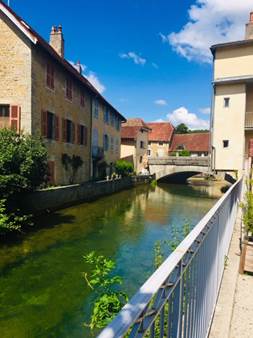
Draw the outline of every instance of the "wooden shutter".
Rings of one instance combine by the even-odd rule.
[[[16,130],[14,131],[20,132],[20,124],[21,108],[19,106],[15,105],[14,105],[10,107],[10,125],[11,129]]]
[[[43,137],[47,137],[47,111],[42,111],[41,116],[41,134]]]
[[[53,185],[55,184],[55,162],[53,161],[48,161],[48,182]]]
[[[65,142],[66,142],[67,130],[66,131],[67,126],[66,119],[62,118],[62,141]]]
[[[76,143],[76,135],[75,130],[76,132],[75,128],[75,125],[72,121],[71,126],[72,136],[71,134],[72,138],[72,142],[73,144]]]
[[[87,146],[87,128],[88,127],[84,126],[84,145]]]
[[[52,64],[51,67],[51,88],[54,89],[54,68]]]
[[[58,141],[59,141],[59,117],[56,115],[54,116],[55,120],[55,140]]]
[[[76,127],[77,143],[78,144],[80,145],[81,143],[81,125],[79,124],[77,124]]]

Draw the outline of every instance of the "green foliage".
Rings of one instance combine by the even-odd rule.
[[[47,172],[47,151],[40,139],[30,136],[31,135],[17,134],[14,130],[8,129],[0,129],[0,196],[6,198],[13,194],[24,191],[30,191],[40,186],[46,180]]]
[[[127,295],[123,292],[117,290],[117,287],[122,284],[122,278],[119,276],[112,276],[112,273],[115,268],[115,263],[113,260],[109,259],[102,255],[97,255],[94,251],[84,256],[84,261],[90,265],[92,269],[89,276],[86,272],[83,275],[87,284],[93,291],[96,297],[93,307],[90,322],[91,323],[87,324],[91,330],[100,329],[106,326],[114,317],[120,311],[123,306],[128,300]]]
[[[171,252],[173,252],[184,238],[190,233],[190,224],[187,222],[185,222],[180,232],[177,227],[173,226],[172,225],[171,232],[171,238],[168,240],[160,240],[156,241],[154,248],[154,266],[156,270],[162,263],[167,255],[168,250]]]
[[[253,233],[253,193],[249,190],[247,190],[244,201],[240,205],[243,210],[243,221],[245,228],[245,229],[247,232],[251,232],[252,235]]]
[[[175,129],[175,133],[180,134],[185,134],[189,132],[189,128],[183,123],[180,123]]]
[[[79,168],[83,165],[83,161],[80,156],[76,155],[73,155],[72,157],[65,153],[63,154],[62,155],[62,163],[65,170],[67,171],[70,169],[72,172],[69,180],[70,184],[74,183],[75,177]]]
[[[153,179],[150,184],[151,187],[154,188],[157,186],[157,180]]]
[[[15,210],[15,213],[7,210],[6,204],[6,200],[2,199],[1,201],[0,199],[0,235],[2,236],[8,234],[6,233],[15,232],[20,232],[24,226],[30,226],[34,224],[31,221],[31,216],[29,215],[22,215],[21,211],[19,210]]]
[[[115,165],[115,169],[117,174],[123,176],[121,177],[128,176],[133,173],[134,169],[133,164],[130,162],[121,159],[121,160],[116,161]]]
[[[186,150],[180,150],[179,152],[179,156],[185,156],[186,157],[191,155],[190,151],[189,151],[185,149]]]

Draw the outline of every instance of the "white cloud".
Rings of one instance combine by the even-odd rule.
[[[152,122],[165,122],[165,120],[160,118],[154,121]]]
[[[210,107],[204,107],[206,108],[201,108],[199,109],[200,113],[204,114],[205,115],[210,115],[210,111],[211,111]]]
[[[183,123],[187,125],[190,129],[208,129],[209,127],[209,121],[199,118],[196,114],[192,113],[189,112],[187,108],[183,107],[181,107],[166,115],[168,119],[174,126],[176,126],[181,123]]]
[[[159,34],[163,42],[169,42],[176,52],[190,61],[193,60],[204,63],[212,63],[212,57],[209,49],[211,45],[218,43],[243,39],[244,37],[245,24],[248,20],[249,14],[253,7],[253,0],[195,0],[194,4],[192,4],[188,12],[189,14],[189,21],[183,26],[179,32],[173,32],[167,36],[161,33]]]
[[[123,53],[119,54],[120,58],[124,59],[128,59],[132,60],[135,64],[140,65],[144,65],[147,61],[146,59],[138,55],[137,53],[133,52],[126,52],[128,53]]]
[[[159,69],[159,66],[155,63],[153,62],[151,63],[153,68],[158,69]]]
[[[97,76],[94,72],[89,72],[87,76],[86,74],[86,77],[90,82],[98,91],[98,92],[102,94],[106,89],[106,88],[101,82]]]
[[[83,76],[85,76],[88,80],[98,91],[98,92],[102,94],[106,89],[105,85],[101,83],[101,82],[97,76],[93,71],[88,71],[88,67],[85,65],[80,63],[81,69]],[[79,66],[75,63],[73,61],[69,61],[70,64],[78,71],[79,71]]]
[[[156,104],[162,106],[166,106],[167,105],[167,101],[163,99],[158,99],[153,102]]]

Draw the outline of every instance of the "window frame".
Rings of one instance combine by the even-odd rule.
[[[223,103],[224,107],[225,108],[229,108],[230,106],[230,97],[224,97],[224,105]]]
[[[10,118],[11,110],[11,106],[8,104],[0,104],[0,118]],[[1,115],[1,107],[9,108],[8,109],[8,115]]]
[[[54,65],[50,62],[48,61],[46,65],[46,87],[51,90],[54,91],[55,87],[55,72]]]
[[[224,140],[222,141],[223,143],[223,148],[229,148],[229,140]]]

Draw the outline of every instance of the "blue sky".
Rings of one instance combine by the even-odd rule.
[[[123,114],[127,117],[141,117],[148,121],[165,120],[170,119],[173,123],[186,122],[191,128],[205,127],[209,118],[208,111],[211,100],[212,63],[208,48],[210,44],[243,37],[243,24],[247,21],[247,17],[252,1],[244,0],[244,4],[238,4],[238,0],[230,0],[228,9],[226,0],[104,0],[78,0],[74,1],[48,0],[39,1],[25,0],[10,0],[11,7],[47,40],[52,25],[62,24],[65,40],[65,56],[67,60],[74,61],[80,60],[82,64],[86,66],[84,73],[102,91],[104,96]]]

